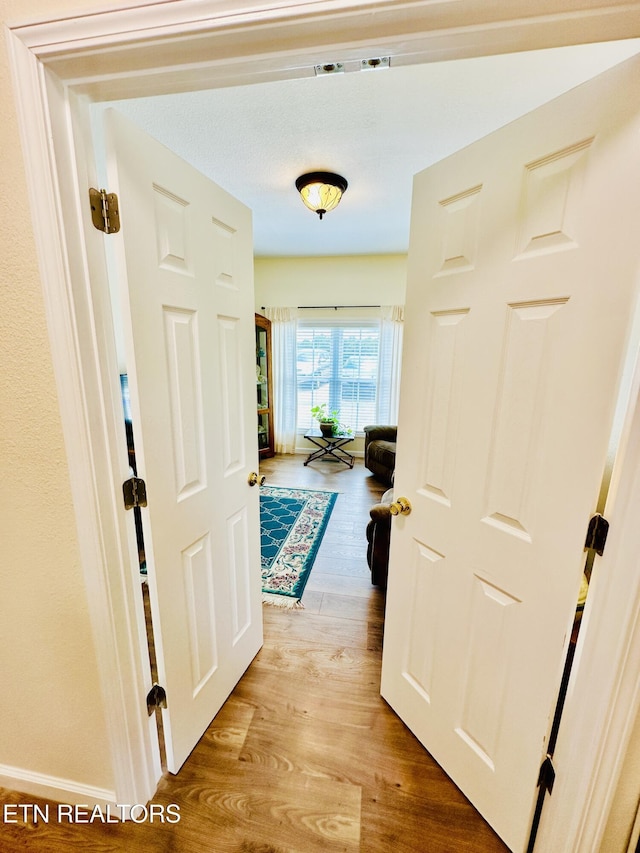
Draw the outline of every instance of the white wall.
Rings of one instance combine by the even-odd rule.
[[[3,153],[0,174],[0,233],[2,237],[2,262],[0,266],[0,477],[0,666],[3,700],[0,704],[0,784],[32,790],[34,780],[61,780],[101,789],[112,789],[113,780],[86,596],[79,558],[78,540],[44,310],[43,298],[35,252],[22,155],[6,54],[6,40],[0,38],[0,149]],[[52,14],[52,0],[0,0],[0,20],[14,22]],[[56,13],[104,6],[103,0],[55,0]]]
[[[404,305],[406,286],[406,255],[381,255],[357,256],[334,257],[268,258],[255,258],[255,304],[257,313],[264,313],[263,307],[280,307],[354,305]],[[363,437],[357,437],[346,449],[358,456],[363,454],[364,442]],[[299,434],[296,450],[301,453],[307,453],[314,448]],[[334,315],[333,309],[323,312],[318,310],[302,312],[303,316],[317,318]],[[353,312],[340,311],[340,316],[344,318]]]

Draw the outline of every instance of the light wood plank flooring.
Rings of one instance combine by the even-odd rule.
[[[262,461],[261,469],[270,484],[336,490],[340,494],[303,598],[305,609],[291,611],[265,606],[265,645],[178,775],[164,777],[153,803],[180,805],[180,823],[75,824],[37,823],[0,824],[0,849],[5,853],[80,850],[96,853],[110,851],[164,853],[392,853],[507,853],[504,845],[379,696],[384,594],[370,584],[366,555],[365,529],[369,508],[385,490],[357,461],[353,469],[324,459],[303,467],[304,456],[286,456]],[[0,803],[33,803],[32,797],[0,790]]]

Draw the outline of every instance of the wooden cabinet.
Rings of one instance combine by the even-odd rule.
[[[271,457],[275,454],[273,428],[273,392],[271,370],[271,322],[265,317],[256,313],[255,318],[256,359],[257,411],[258,444],[260,457]]]

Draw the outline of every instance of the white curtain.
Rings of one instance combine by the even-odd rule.
[[[382,306],[381,311],[381,323],[379,369],[379,379],[377,401],[377,423],[382,424],[396,425],[398,421],[399,395],[401,368],[404,310],[404,306]]]
[[[274,438],[276,453],[294,453],[296,446],[296,419],[297,415],[296,354],[297,308],[265,308],[265,314],[272,324],[272,354],[271,367],[273,384],[274,428]]]

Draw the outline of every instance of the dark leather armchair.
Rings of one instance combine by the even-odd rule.
[[[371,580],[373,584],[385,589],[387,584],[390,536],[391,532],[391,518],[390,505],[393,500],[393,490],[389,489],[382,497],[380,503],[374,505],[370,510],[370,520],[367,526],[366,533],[368,545],[367,550],[367,560],[371,573]]]
[[[365,466],[379,479],[388,485],[392,485],[395,468],[397,426],[387,425],[370,425],[364,427],[365,440],[364,455]]]

